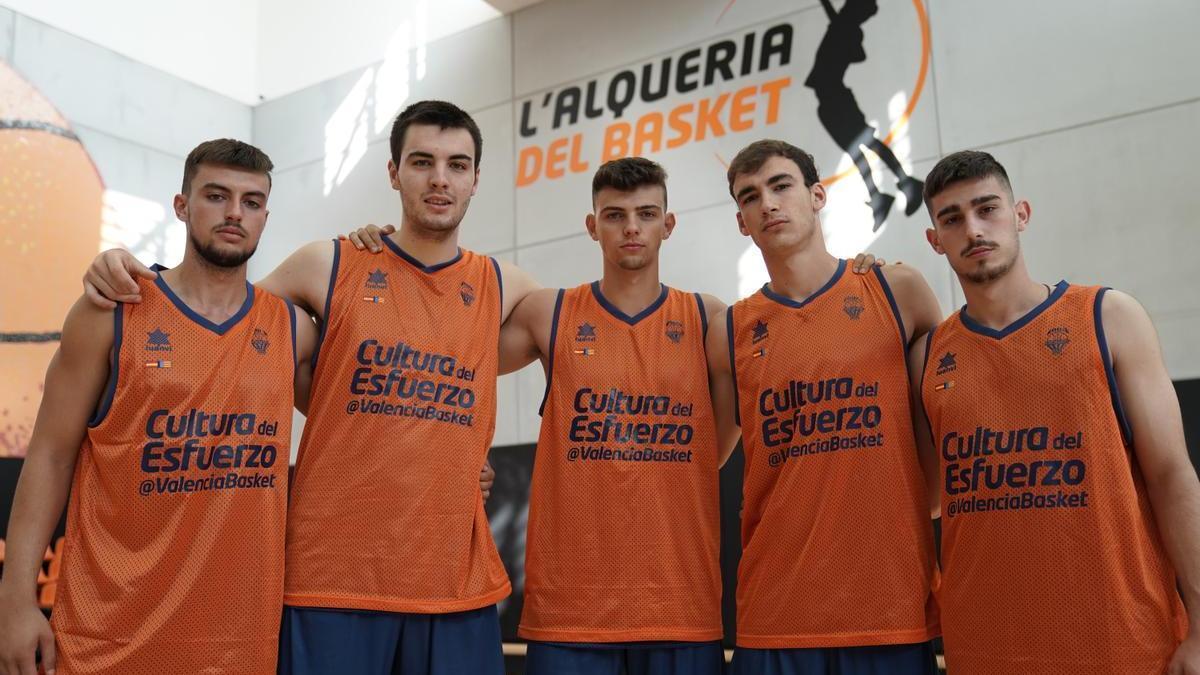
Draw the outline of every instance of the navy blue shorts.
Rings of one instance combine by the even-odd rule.
[[[569,643],[530,642],[528,648],[525,675],[721,675],[724,664],[724,652],[719,642],[658,642],[581,644]]]
[[[285,606],[281,625],[279,675],[325,675],[331,673],[350,675],[504,675],[500,627],[495,605],[474,610],[442,614],[418,614],[306,608]]]
[[[764,649],[736,648],[732,663],[732,675],[937,675],[938,671],[932,641],[914,644],[832,648]]]

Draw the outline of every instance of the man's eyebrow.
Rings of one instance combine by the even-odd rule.
[[[961,208],[957,204],[953,204],[943,208],[936,213],[935,217],[940,218],[944,215],[951,213],[957,212],[961,212]]]

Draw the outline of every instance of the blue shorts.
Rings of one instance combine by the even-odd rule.
[[[528,646],[525,675],[721,675],[724,667],[724,653],[720,642],[695,642],[582,643],[564,643],[530,642]]]
[[[732,664],[732,675],[938,675],[938,670],[932,641],[914,644],[832,648],[761,649],[735,648]]]
[[[504,675],[500,627],[495,605],[474,610],[442,614],[417,614],[293,607],[285,606],[281,625],[279,675],[322,675],[333,673],[348,675],[458,675],[464,673],[484,675]]]

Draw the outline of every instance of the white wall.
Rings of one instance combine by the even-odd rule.
[[[152,64],[163,72],[247,104],[258,101],[256,82],[258,53],[256,49],[259,21],[258,3],[241,0],[208,0],[204,3],[187,5],[182,12],[180,3],[149,0],[107,0],[100,2],[85,0],[4,0],[2,4],[21,14],[139,62]],[[50,62],[54,68],[71,67],[75,62],[62,58]]]
[[[412,52],[415,69],[424,58],[422,46],[500,16],[501,12],[483,0],[356,0],[352,6],[327,0],[258,0],[260,15],[257,37],[257,93],[268,101],[397,54]]]

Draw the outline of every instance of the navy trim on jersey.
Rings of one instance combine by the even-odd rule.
[[[105,419],[110,409],[115,396],[115,392],[119,375],[119,361],[123,335],[123,322],[124,304],[119,302],[114,310],[114,339],[110,361],[111,361],[109,379],[103,396],[96,410],[87,423],[87,427],[96,427]]]
[[[200,326],[218,335],[223,335],[236,325],[248,314],[254,303],[254,286],[246,281],[246,298],[239,310],[223,323],[217,324],[196,312],[184,303],[175,293],[165,281],[162,275],[158,274],[154,281],[176,308],[190,320]],[[169,268],[155,263],[151,268],[154,272],[160,272]]]
[[[702,328],[702,334],[705,339],[707,335],[708,325],[708,320],[703,299],[700,293],[694,293],[698,306]]]
[[[463,258],[463,252],[461,248],[456,249],[456,255],[449,260],[431,265],[426,265],[406,252],[388,237],[384,236],[383,241],[390,250],[403,260],[425,273],[433,273],[439,271],[456,263]]]
[[[726,309],[726,322],[730,369],[734,387],[733,387],[735,411],[735,421],[738,426],[741,427],[740,412],[740,406],[737,382],[734,347],[733,304]]]
[[[1096,334],[1114,411],[1118,421],[1123,439],[1127,446],[1132,444],[1132,431],[1124,412],[1116,380],[1114,367],[1108,346],[1102,320],[1102,300],[1109,288],[1105,287],[1098,290],[1094,303],[1094,321]]]
[[[836,270],[829,280],[818,290],[802,301],[797,301],[770,290],[769,283],[763,285],[762,291],[766,297],[780,304],[793,308],[802,308],[823,294],[833,286],[842,276],[845,271],[847,264],[846,259],[839,259],[838,265]]]
[[[326,335],[327,328],[331,320],[330,314],[332,298],[336,284],[340,260],[340,244],[338,240],[334,239],[333,261],[329,279],[326,298],[324,304],[323,318],[311,359],[311,365],[315,373],[320,350]]]
[[[500,310],[501,323],[503,323],[504,319],[503,313],[504,301],[503,281],[500,267],[497,259],[493,257],[489,257],[492,263],[495,271],[498,285],[500,300]]]
[[[936,329],[934,325],[926,335],[926,342],[921,374],[918,382],[917,395],[917,400],[920,406],[930,433],[931,443],[934,436],[934,431],[929,417],[927,408],[924,402],[924,386],[925,376],[927,372],[929,359]]]
[[[1057,283],[1046,299],[1023,316],[1004,328],[999,330],[993,329],[978,323],[967,314],[967,307],[965,304],[959,314],[960,320],[968,330],[995,339],[1001,339],[1027,325],[1060,298],[1070,285],[1064,280]]]
[[[902,349],[907,357],[908,336],[898,304],[888,282],[885,277],[880,266],[872,266],[872,271],[878,279],[890,305],[898,326]]]
[[[539,417],[543,414],[544,409],[549,396],[552,380],[559,320],[560,316],[561,308],[565,293],[565,289],[560,289],[557,294],[554,311],[553,311],[549,345],[548,361],[546,371],[546,384],[543,398],[539,407]]]
[[[286,303],[291,321],[290,323],[291,333],[291,340],[294,368],[294,376],[298,365],[297,336],[298,329],[297,324],[297,317],[294,305],[290,300],[283,298],[284,302]]]
[[[652,314],[666,301],[669,293],[667,286],[660,283],[661,291],[659,297],[651,304],[636,315],[631,317],[623,312],[605,298],[601,290],[599,281],[594,281],[591,285],[591,291],[599,303],[609,314],[631,326],[635,325],[643,319]]]

